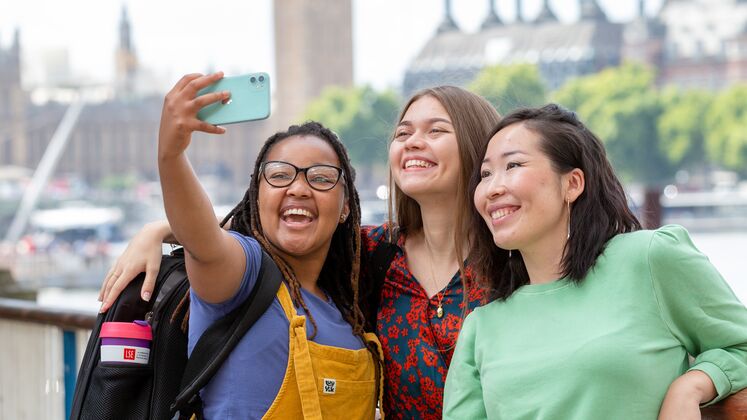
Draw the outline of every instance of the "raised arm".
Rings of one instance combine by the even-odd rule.
[[[223,302],[233,296],[238,289],[245,269],[246,260],[242,247],[231,235],[216,224],[212,204],[189,163],[186,153],[193,131],[200,131],[213,134],[222,134],[226,129],[200,121],[196,116],[198,110],[208,104],[228,99],[228,92],[218,92],[197,96],[198,91],[222,78],[222,73],[207,75],[192,74],[183,77],[167,95],[164,102],[159,133],[158,154],[158,165],[166,214],[175,238],[184,246],[186,265],[192,289],[203,300],[213,303]]]

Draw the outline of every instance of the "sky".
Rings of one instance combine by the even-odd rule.
[[[70,72],[76,79],[104,83],[112,79],[114,72],[114,52],[117,46],[118,26],[123,5],[127,7],[130,18],[133,43],[141,66],[160,82],[167,83],[166,90],[183,74],[197,71],[222,70],[227,74],[240,74],[252,71],[274,72],[273,53],[272,0],[231,1],[227,0],[88,0],[4,0],[0,6],[0,47],[6,48],[10,45],[14,29],[19,27],[24,67],[23,82],[29,88],[48,76],[61,75],[65,67],[58,64],[67,60]],[[444,0],[353,0],[354,78],[357,84],[369,84],[377,88],[399,88],[406,67],[432,35],[443,18]],[[477,30],[488,10],[488,0],[452,0],[452,13],[457,24],[468,33]],[[613,21],[628,21],[637,14],[638,0],[596,0]],[[578,0],[550,0],[550,6],[561,21],[574,21],[578,14]],[[515,19],[515,0],[495,0],[499,16],[508,23]],[[525,0],[524,16],[531,20],[539,11],[543,0]],[[647,0],[646,10],[650,14],[656,13],[663,0]]]

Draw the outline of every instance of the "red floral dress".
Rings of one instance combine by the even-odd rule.
[[[408,269],[404,252],[405,233],[400,233],[397,244],[399,248],[387,272],[383,286],[377,319],[377,333],[383,348],[385,364],[385,374],[384,411],[388,419],[442,419],[443,391],[448,368],[461,324],[464,305],[463,284],[468,284],[468,312],[483,303],[485,295],[471,280],[471,270],[466,270],[466,282],[462,281],[459,272],[455,273],[446,288],[429,300],[421,285]],[[362,227],[363,249],[371,255],[379,243],[387,239],[387,225]],[[437,317],[438,297],[442,293],[443,318]]]

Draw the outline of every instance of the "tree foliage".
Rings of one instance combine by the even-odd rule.
[[[387,163],[387,145],[395,123],[400,102],[398,96],[392,91],[377,92],[369,86],[348,88],[332,87],[325,89],[319,97],[310,103],[306,110],[304,117],[308,119],[318,121],[330,128],[338,134],[347,148],[355,168],[370,167]]]
[[[529,64],[519,64],[506,66],[498,65],[484,68],[476,77],[474,81],[467,88],[490,101],[502,116],[514,109],[525,106],[541,106],[547,101],[546,88],[536,67]]]
[[[747,85],[737,85],[717,95],[713,101],[712,105],[705,115],[705,146],[708,156],[716,163],[725,168],[737,171],[743,175],[747,175]]]
[[[668,88],[661,93],[662,113],[657,123],[658,133],[660,140],[660,147],[672,165],[681,168],[703,167],[706,163],[705,142],[706,127],[703,121],[713,99],[713,93],[699,90],[688,90],[684,91],[674,88]]]
[[[620,67],[607,69],[601,72],[569,81],[555,93],[555,101],[578,113],[587,126],[604,142],[611,162],[623,178],[655,185],[672,175],[672,167],[659,141],[658,120],[663,111],[654,83],[655,77],[654,72],[640,65],[627,64]]]

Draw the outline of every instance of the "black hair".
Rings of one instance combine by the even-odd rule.
[[[565,245],[561,262],[562,275],[575,282],[580,282],[593,266],[609,240],[618,234],[642,229],[641,224],[629,208],[625,192],[608,159],[602,142],[577,118],[576,114],[555,104],[550,104],[537,108],[524,108],[513,111],[501,120],[491,134],[491,138],[504,128],[519,123],[540,136],[540,149],[548,158],[557,174],[565,174],[578,167],[584,174],[585,184],[584,190],[570,206],[570,235]],[[520,287],[529,283],[529,276],[519,251],[509,258],[509,251],[500,248],[495,245],[491,234],[480,214],[473,207],[471,217],[471,223],[475,238],[469,258],[479,277],[489,290],[488,298],[504,300]],[[470,192],[473,197],[480,180],[480,168],[476,168],[470,183]],[[481,152],[483,157],[487,149],[487,143]]]
[[[242,234],[254,237],[274,260],[287,282],[295,305],[303,307],[313,327],[312,338],[317,334],[317,325],[300,292],[301,286],[291,266],[280,256],[264,234],[258,211],[258,193],[261,176],[260,168],[271,148],[284,139],[296,136],[312,136],[323,140],[333,148],[339,160],[343,174],[340,181],[343,185],[350,212],[346,220],[338,225],[332,237],[329,250],[318,279],[318,285],[328,294],[352,328],[354,334],[359,337],[373,355],[376,367],[377,383],[381,373],[380,356],[377,346],[366,341],[363,335],[365,331],[365,319],[359,304],[359,279],[361,247],[360,220],[361,216],[359,196],[354,184],[355,174],[345,147],[334,132],[317,122],[310,121],[303,124],[290,126],[288,130],[279,132],[273,135],[264,143],[257,157],[249,186],[240,202],[226,215],[220,226],[224,226],[230,219],[230,228]]]

